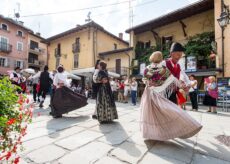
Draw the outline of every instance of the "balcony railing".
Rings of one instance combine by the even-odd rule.
[[[120,67],[116,68],[115,67],[111,68],[107,68],[107,70],[113,72],[117,73],[121,75],[128,75],[129,71],[129,68],[127,67],[122,67],[118,68]]]
[[[44,49],[40,48],[41,47],[36,47],[29,45],[29,48],[30,52],[38,54],[44,53]]]
[[[29,58],[28,61],[29,64],[38,65],[40,65],[39,60]]]
[[[59,48],[55,48],[55,57],[61,57],[61,53],[60,50],[57,49]]]
[[[72,46],[72,52],[75,53],[79,53],[80,51],[80,44],[78,43],[73,43]]]
[[[0,42],[0,52],[4,52],[8,53],[12,52],[12,45],[4,42]]]

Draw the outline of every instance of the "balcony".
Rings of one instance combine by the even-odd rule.
[[[79,53],[80,51],[80,44],[78,43],[73,43],[72,46],[72,52],[75,53]]]
[[[129,71],[129,68],[127,67],[119,67],[121,68],[117,67],[118,68],[112,67],[114,68],[107,68],[108,71],[113,72],[114,72],[121,75],[121,76],[126,75],[128,75]]]
[[[40,54],[44,53],[44,49],[40,48],[41,47],[36,47],[29,45],[29,52],[36,54]]]
[[[55,48],[55,57],[61,57],[61,53],[59,49],[57,48]]]
[[[0,42],[0,52],[3,52],[8,53],[12,52],[12,45],[4,42]]]
[[[40,64],[39,60],[36,60],[32,58],[29,58],[28,60],[28,64],[31,65],[36,65],[36,66],[40,65]]]

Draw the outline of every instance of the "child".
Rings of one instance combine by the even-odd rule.
[[[153,82],[155,86],[159,86],[163,84],[166,79],[171,75],[170,71],[166,68],[166,63],[163,59],[163,56],[161,52],[159,51],[155,51],[150,57],[149,61],[152,62],[149,66],[148,65],[144,72],[145,77],[152,81]]]

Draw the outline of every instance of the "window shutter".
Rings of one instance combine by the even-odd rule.
[[[20,66],[21,70],[22,69],[24,68],[24,63],[25,62],[21,61]]]
[[[5,58],[5,60],[4,67],[8,67],[8,58]]]

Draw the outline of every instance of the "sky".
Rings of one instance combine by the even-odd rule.
[[[85,20],[89,12],[91,12],[90,16],[92,20],[104,27],[108,31],[112,33],[117,36],[120,32],[124,33],[124,39],[128,41],[128,34],[125,34],[125,30],[132,26],[137,25],[155,18],[195,2],[199,0],[0,0],[0,14],[6,17],[14,18],[14,12],[19,12],[21,17],[18,20],[23,21],[25,26],[31,29],[35,32],[40,32],[42,37],[47,38],[75,27],[79,24],[79,25],[86,24]],[[130,10],[133,14],[133,21],[130,21]],[[131,6],[131,11],[129,6]]]

